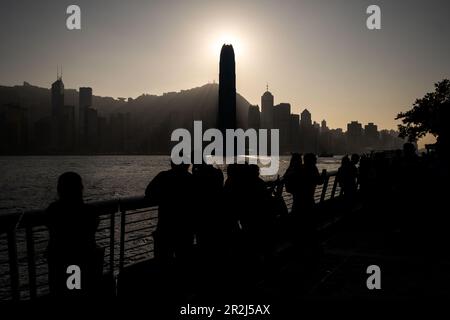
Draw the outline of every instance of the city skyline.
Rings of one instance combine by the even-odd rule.
[[[0,301],[34,303],[105,301],[115,307],[131,302],[151,319],[264,317],[277,319],[306,314],[328,309],[330,302],[383,303],[449,298],[450,281],[444,267],[450,262],[447,200],[450,175],[450,41],[450,0],[76,0],[1,0],[0,119]]]
[[[191,120],[204,121],[207,127],[216,127],[222,130],[239,128],[250,129],[278,129],[280,133],[280,150],[283,155],[293,152],[313,153],[325,156],[336,154],[365,153],[380,150],[389,150],[400,149],[405,141],[398,137],[398,131],[385,129],[378,130],[378,126],[371,121],[364,126],[357,121],[348,122],[346,131],[342,128],[329,128],[325,119],[319,122],[313,121],[311,112],[305,108],[300,115],[294,113],[289,103],[274,104],[274,97],[267,86],[261,97],[261,109],[241,99],[239,117],[236,109],[238,97],[235,88],[234,54],[232,46],[224,45],[220,58],[222,85],[211,84],[185,91],[168,93],[160,97],[172,100],[178,96],[184,104],[186,98],[195,104],[187,108],[178,109],[177,113],[184,112],[177,117],[168,116],[160,112],[154,118],[152,108],[146,108],[145,100],[159,98],[155,96],[144,96],[136,100],[132,99],[119,101],[107,97],[107,104],[103,106],[102,111],[96,108],[104,103],[98,101],[106,98],[93,96],[92,87],[79,87],[78,91],[65,88],[62,75],[59,71],[45,99],[45,89],[25,83],[21,86],[1,88],[12,100],[0,106],[0,123],[3,148],[0,153],[5,154],[23,153],[28,154],[162,154],[169,152],[170,144],[168,142],[171,130],[180,127],[193,131]],[[142,107],[145,114],[155,120],[152,125],[135,112],[136,103]],[[199,106],[202,111],[196,110],[199,99],[189,97],[199,97],[199,92],[203,95],[209,96],[209,102]],[[20,101],[45,101],[40,105],[21,105]],[[119,103],[120,109],[115,106],[111,102]],[[69,100],[64,99],[67,93]]]
[[[239,4],[239,11],[233,11],[235,5],[231,3],[189,1],[185,4],[155,1],[146,3],[136,1],[127,6],[118,2],[102,3],[79,2],[82,14],[82,30],[69,32],[65,27],[67,2],[53,3],[43,1],[38,4],[28,3],[2,2],[1,19],[12,28],[5,28],[0,31],[7,47],[0,65],[3,71],[0,77],[1,85],[16,85],[25,81],[43,87],[48,87],[48,79],[53,77],[57,64],[64,67],[66,88],[76,88],[81,85],[95,88],[96,95],[133,98],[145,93],[158,94],[196,87],[218,80],[217,56],[224,41],[233,42],[236,53],[237,90],[252,104],[258,104],[262,89],[268,83],[278,102],[290,103],[294,113],[299,114],[305,108],[312,110],[319,121],[325,118],[330,126],[344,128],[351,121],[357,119],[363,123],[374,122],[384,128],[395,129],[399,122],[394,119],[397,113],[409,109],[415,99],[432,89],[434,83],[449,76],[450,67],[446,57],[450,51],[445,35],[450,27],[443,9],[447,4],[441,1],[434,1],[423,4],[409,1],[397,3],[379,2],[382,12],[382,30],[370,31],[365,26],[367,2],[297,2],[287,1],[275,8],[273,3],[262,1]]]

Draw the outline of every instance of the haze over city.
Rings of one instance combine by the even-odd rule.
[[[125,3],[117,1],[79,1],[83,27],[78,31],[68,31],[65,26],[67,1],[52,3],[45,1],[35,3],[6,1],[1,4],[0,17],[8,27],[0,30],[2,41],[6,50],[2,53],[0,85],[14,85],[27,81],[38,86],[49,87],[50,80],[55,78],[57,64],[63,66],[65,88],[92,86],[96,95],[119,97],[136,97],[143,93],[160,94],[194,87],[218,80],[217,59],[222,43],[232,43],[236,53],[237,91],[253,104],[260,104],[260,98],[268,83],[276,103],[287,102],[292,105],[292,112],[299,113],[305,108],[310,109],[316,122],[326,118],[329,126],[345,128],[347,123],[354,119],[364,123],[373,122],[384,128],[396,128],[395,116],[401,111],[409,109],[414,100],[432,89],[435,82],[448,76],[450,47],[446,37],[450,28],[445,1],[420,2],[415,1],[377,2],[382,12],[382,29],[373,31],[366,28],[366,11],[369,1],[336,1],[332,2],[298,1],[283,1],[279,3],[264,1],[229,2],[171,1],[134,1]]]
[[[296,315],[321,312],[329,303],[366,302],[378,308],[385,302],[450,299],[450,278],[445,267],[450,264],[450,220],[447,196],[450,192],[450,85],[449,0],[93,0],[41,0],[1,0],[0,5],[0,218],[0,302],[27,302],[56,305],[62,302],[106,301],[109,309],[131,303],[150,319],[210,318],[217,319],[253,316],[259,319],[289,319]]]

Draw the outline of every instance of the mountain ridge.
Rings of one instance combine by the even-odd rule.
[[[201,120],[205,122],[205,127],[214,127],[217,115],[218,95],[219,84],[209,83],[204,85],[175,92],[170,92],[159,95],[145,93],[133,99],[127,99],[93,95],[93,108],[97,110],[100,116],[108,116],[115,113],[130,113],[132,119],[141,123],[146,122],[150,125],[158,120],[171,119],[173,125],[182,127],[187,125],[194,120]],[[51,89],[40,87],[24,82],[23,85],[6,86],[0,85],[0,105],[9,104],[15,104],[27,109],[29,121],[34,122],[51,114]],[[247,127],[248,108],[250,104],[243,96],[238,93],[236,95],[237,113],[237,127]],[[65,104],[75,106],[76,114],[78,114],[78,89],[66,88],[64,92],[65,96]]]

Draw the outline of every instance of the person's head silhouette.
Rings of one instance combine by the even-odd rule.
[[[353,165],[357,165],[358,164],[360,160],[360,156],[358,154],[354,153],[355,154],[352,154],[351,158],[351,162]]]
[[[308,153],[304,155],[304,162],[305,166],[310,167],[315,166],[317,162],[317,158],[316,158],[315,154],[311,153]]]
[[[176,171],[188,171],[190,166],[190,164],[189,163],[185,163],[175,164],[172,160],[171,162],[171,168]]]
[[[342,158],[341,162],[341,166],[345,167],[346,166],[350,165],[350,163],[351,163],[349,158],[348,155],[346,155]]]
[[[58,179],[57,190],[60,201],[77,202],[82,202],[83,192],[83,186],[82,179],[80,175],[74,172],[64,172]]]
[[[289,167],[293,168],[296,167],[300,167],[302,164],[302,157],[300,153],[292,153],[290,161]]]

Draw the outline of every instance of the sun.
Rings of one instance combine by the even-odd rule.
[[[212,47],[213,52],[216,56],[220,54],[221,49],[224,44],[231,44],[233,47],[236,56],[240,56],[241,57],[243,53],[243,42],[240,37],[236,34],[232,33],[223,33],[218,35],[213,38],[214,39],[211,47]]]

